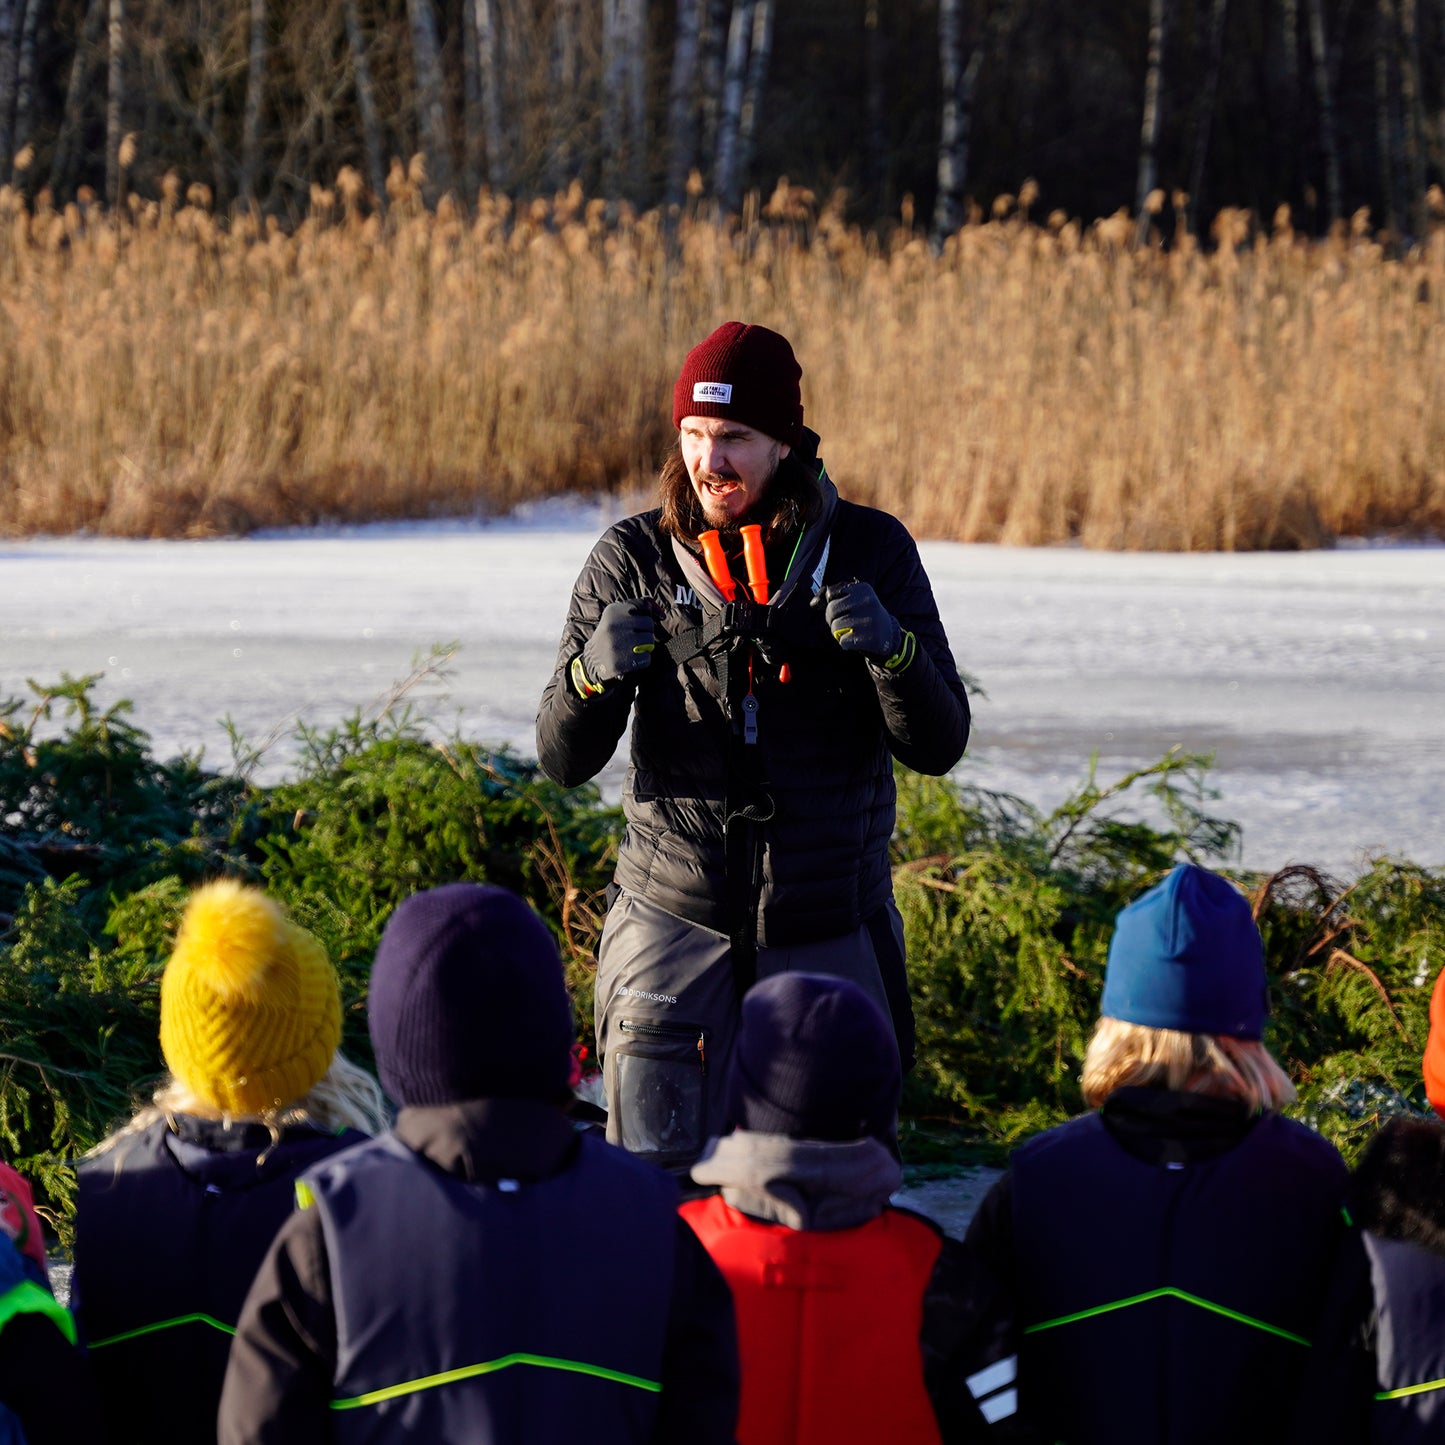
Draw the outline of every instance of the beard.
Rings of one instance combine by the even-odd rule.
[[[722,472],[699,471],[691,480],[691,487],[700,513],[710,526],[725,535],[733,535],[763,515],[780,462],[779,449],[774,445],[766,474],[760,478],[755,486],[748,488],[743,510],[735,515],[728,511],[726,501],[709,495],[707,488],[714,485],[741,484],[743,479],[734,471]]]
[[[659,473],[660,521],[662,531],[691,543],[703,532],[715,529],[724,535],[735,534],[743,525],[761,524],[765,541],[786,532],[796,531],[817,513],[822,498],[817,475],[793,455],[775,461],[774,467],[754,500],[741,515],[716,523],[707,516],[695,491],[679,444],[676,440]],[[718,474],[702,474],[701,480],[730,480]]]

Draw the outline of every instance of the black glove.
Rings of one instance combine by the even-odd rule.
[[[655,628],[655,605],[648,599],[611,602],[603,611],[596,628],[583,649],[581,662],[586,681],[596,688],[646,668],[651,662],[656,639]]]
[[[860,652],[872,660],[881,662],[898,654],[905,635],[900,623],[883,606],[871,584],[859,580],[825,587],[814,600],[813,606],[823,608],[829,630],[842,650]]]

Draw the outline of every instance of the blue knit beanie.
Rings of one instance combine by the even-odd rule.
[[[556,942],[541,919],[524,901],[501,887],[458,882],[419,893],[402,902],[387,921],[371,972],[367,1017],[380,1081],[399,1106],[422,1106],[498,1097],[564,1102],[569,1094],[573,1021]]]
[[[729,1081],[727,1112],[730,1123],[746,1130],[787,1135],[794,1138],[841,1142],[871,1136],[890,1142],[902,1078],[894,1031],[877,1005],[859,986],[842,977],[786,971],[760,981],[745,995]]]
[[[1119,913],[1110,947],[1102,1005],[1103,1015],[1147,1027],[1260,1040],[1268,1010],[1263,944],[1246,898],[1225,878],[1197,866],[1184,863]]]

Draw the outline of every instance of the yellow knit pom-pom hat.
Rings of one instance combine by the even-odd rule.
[[[191,898],[161,984],[160,1041],[165,1060],[176,1080],[225,1115],[253,1115],[294,1103],[305,1096],[328,1070],[340,1039],[341,1021],[337,975],[314,936],[290,922],[281,906],[256,889],[229,879],[200,887]]]

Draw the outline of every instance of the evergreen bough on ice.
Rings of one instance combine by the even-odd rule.
[[[368,1063],[364,1000],[370,961],[388,912],[413,891],[456,879],[492,880],[527,896],[557,932],[577,1003],[579,1041],[591,1047],[591,963],[622,818],[593,787],[557,789],[529,759],[456,736],[442,737],[408,701],[405,682],[373,714],[356,713],[332,728],[299,727],[289,780],[265,787],[253,779],[260,752],[234,733],[232,768],[213,772],[192,756],[158,762],[125,701],[100,709],[92,696],[99,677],[68,677],[0,703],[0,1152],[35,1180],[52,1222],[66,1238],[72,1185],[66,1162],[105,1136],[152,1088],[163,1070],[157,1042],[159,981],[187,891],[202,879],[228,872],[260,883],[321,939],[342,975],[346,1051]],[[1113,916],[1181,857],[1222,868],[1237,850],[1237,827],[1209,813],[1208,758],[1172,752],[1152,766],[1102,784],[1092,762],[1078,790],[1052,813],[970,782],[967,762],[955,780],[902,773],[894,854],[896,891],[907,931],[920,1060],[904,1091],[904,1157],[921,1168],[993,1151],[1081,1110],[1077,1076],[1097,1010]],[[1266,1040],[1300,1086],[1298,1113],[1353,1155],[1387,1115],[1426,1109],[1419,1073],[1432,980],[1445,964],[1445,873],[1382,857],[1348,886],[1304,865],[1269,876],[1232,872],[1252,898],[1269,959],[1274,1010]],[[450,653],[441,648],[418,666],[418,677],[441,671]]]

